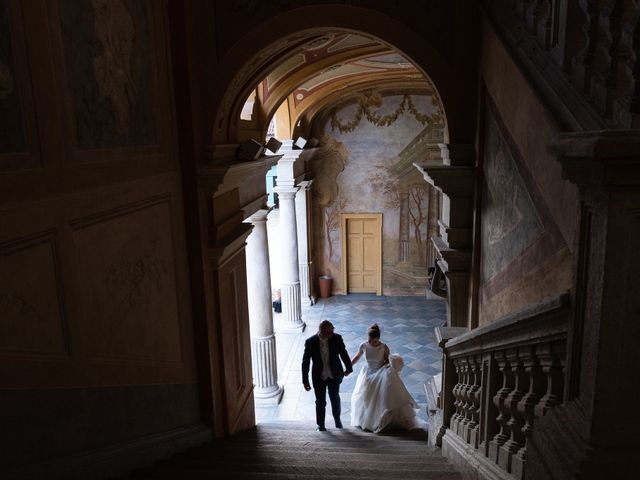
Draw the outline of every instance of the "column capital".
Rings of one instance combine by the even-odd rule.
[[[242,222],[245,223],[249,223],[253,224],[266,222],[267,220],[268,213],[272,210],[268,209],[260,209],[248,217]]]
[[[273,191],[279,195],[283,199],[294,199],[296,194],[300,187],[290,186],[283,186],[279,185],[279,186],[274,187]]]
[[[296,150],[293,149],[293,140],[287,139],[283,141],[283,145],[280,149],[279,152],[282,156],[278,162],[278,169],[277,186],[288,186],[292,187],[295,186],[295,176],[294,165],[304,151],[300,149]]]

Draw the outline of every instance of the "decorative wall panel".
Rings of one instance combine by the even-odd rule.
[[[128,0],[93,0],[89,1],[59,0],[58,5],[64,60],[66,87],[70,101],[77,146],[80,150],[152,145],[158,144],[158,75],[151,14],[147,2]]]
[[[20,239],[0,245],[0,354],[28,356],[67,357],[69,351],[67,341],[67,328],[64,307],[56,238],[52,231]]]
[[[93,357],[116,360],[143,360],[162,363],[182,361],[180,318],[178,304],[174,243],[172,238],[171,199],[165,195],[75,221],[71,224],[75,230],[73,236],[77,253],[77,289],[82,310],[83,350]]]

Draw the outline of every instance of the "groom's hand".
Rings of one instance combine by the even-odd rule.
[[[349,376],[351,372],[345,372],[344,375],[345,377]]]
[[[311,386],[307,383],[302,384],[304,385],[304,389],[307,391],[310,391],[311,390]]]

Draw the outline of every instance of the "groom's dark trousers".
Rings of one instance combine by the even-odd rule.
[[[340,414],[341,416],[341,402],[339,394],[339,389],[342,378],[327,378],[326,380],[316,379],[313,386],[316,399],[316,420],[318,426],[325,426],[326,398],[326,392],[328,391],[332,412],[336,425],[341,425]]]

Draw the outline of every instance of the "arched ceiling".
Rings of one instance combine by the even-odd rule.
[[[363,92],[372,90],[417,93],[437,97],[431,82],[407,59],[392,48],[375,39],[349,32],[335,32],[317,36],[291,50],[283,56],[257,87],[260,113],[258,117],[264,124],[258,127],[262,134],[266,133],[268,123],[282,104],[286,101],[291,131],[301,118],[305,118],[305,124],[310,124],[316,115],[350,98],[356,97]]]

